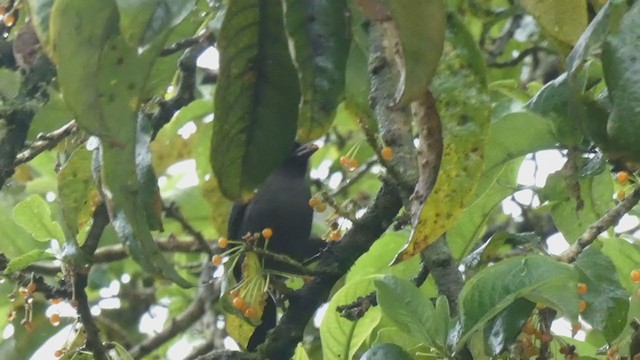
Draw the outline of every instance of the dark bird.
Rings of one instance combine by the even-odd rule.
[[[296,144],[292,155],[264,181],[263,185],[249,202],[235,204],[231,212],[228,225],[228,239],[240,239],[249,234],[259,233],[266,228],[272,229],[272,235],[267,245],[267,250],[274,253],[284,254],[295,260],[301,262],[311,257],[319,252],[324,242],[310,238],[313,214],[313,209],[308,205],[311,197],[310,186],[307,176],[308,159],[319,148],[315,145],[311,144],[300,145]],[[274,327],[276,323],[276,308],[273,300],[268,296],[261,321],[261,325],[257,327],[249,341],[247,350],[252,351],[265,340],[267,331]],[[289,271],[285,266],[266,260],[265,267],[269,269],[281,271]],[[239,265],[234,270],[237,279],[241,276]],[[264,245],[258,242],[258,246]]]

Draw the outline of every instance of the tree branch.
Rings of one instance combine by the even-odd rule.
[[[630,194],[615,207],[611,209],[585,231],[567,250],[560,254],[559,259],[564,262],[571,263],[575,261],[585,248],[592,244],[599,235],[610,227],[616,225],[622,217],[632,209],[640,200],[640,185],[636,185],[632,193]]]
[[[16,156],[14,163],[15,166],[28,162],[43,152],[54,148],[64,139],[77,131],[77,125],[75,120],[66,124],[60,128],[47,134],[42,134],[38,135],[38,139],[27,148]]]

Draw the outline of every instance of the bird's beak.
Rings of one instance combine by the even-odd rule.
[[[315,144],[311,143],[307,143],[302,145],[295,150],[294,155],[297,157],[309,157],[319,149],[319,147]]]

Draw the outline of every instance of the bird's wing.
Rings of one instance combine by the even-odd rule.
[[[241,232],[244,216],[249,203],[235,203],[231,210],[229,217],[228,226],[228,235],[227,233],[228,239],[239,240],[246,234],[241,234]]]

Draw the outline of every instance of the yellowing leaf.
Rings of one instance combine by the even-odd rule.
[[[575,44],[580,37],[587,26],[589,21],[588,19],[587,4],[585,0],[564,0],[560,1],[554,0],[521,0],[520,5],[524,7],[538,22],[544,32],[565,46],[571,46]]]
[[[405,260],[420,252],[435,241],[451,227],[472,199],[477,184],[484,170],[484,159],[485,143],[490,123],[490,106],[482,57],[471,36],[460,21],[454,18],[448,29],[444,56],[447,60],[442,63],[439,74],[435,77],[432,85],[437,98],[437,107],[442,120],[444,144],[443,157],[435,187],[423,206],[411,239],[394,259],[394,264]]]

